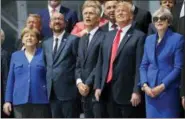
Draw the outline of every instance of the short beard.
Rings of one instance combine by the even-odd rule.
[[[57,29],[54,28],[53,31],[57,33],[61,33],[64,29],[63,28]]]

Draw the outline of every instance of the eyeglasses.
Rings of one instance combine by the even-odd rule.
[[[160,17],[153,17],[153,22],[157,22],[158,20],[162,21],[166,21],[168,18],[166,16],[162,16]]]

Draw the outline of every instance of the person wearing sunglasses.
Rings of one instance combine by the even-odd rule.
[[[176,4],[176,0],[160,0],[160,6],[163,7],[167,8],[168,9],[172,12],[172,10],[175,4]],[[150,35],[156,33],[157,31],[153,23],[151,23],[148,28],[148,33],[146,34]],[[174,31],[174,27],[172,26],[169,27]]]
[[[180,114],[180,101],[179,99],[180,93],[179,89],[180,85],[180,77],[181,71],[183,64],[183,57],[184,37],[179,34],[172,31],[169,27],[172,22],[172,17],[173,19],[171,12],[167,8],[161,7],[153,15],[153,22],[157,31],[158,32],[147,37],[145,42],[143,58],[140,67],[140,84],[145,94],[146,110],[146,114],[147,118],[178,118]]]

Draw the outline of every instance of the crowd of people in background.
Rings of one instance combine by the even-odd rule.
[[[178,2],[175,0],[160,0],[160,7],[151,16],[151,13],[134,5],[133,0],[86,0],[82,7],[82,12],[83,20],[79,21],[76,12],[69,8],[63,6],[61,0],[48,0],[48,7],[36,13],[31,13],[27,18],[25,26],[21,32],[21,36],[15,45],[16,51],[11,54],[1,48],[1,90],[2,117],[31,118],[79,118],[82,112],[85,118],[177,118],[185,116],[185,45],[184,41],[185,34],[184,23],[185,19],[184,10],[185,0]],[[1,28],[1,46],[5,38],[5,33]]]

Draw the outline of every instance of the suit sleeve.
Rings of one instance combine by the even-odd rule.
[[[102,72],[103,58],[103,52],[102,54],[103,50],[103,42],[104,44],[103,39],[100,46],[100,48],[98,57],[97,66],[96,64],[95,78],[94,85],[94,89],[101,89],[102,76]]]
[[[80,40],[78,45],[79,46],[77,52],[76,66],[75,73],[75,78],[76,80],[80,78],[81,78],[81,62],[80,64],[81,60],[81,59],[79,55],[80,53],[80,47],[81,49],[80,44]],[[83,39],[79,39],[81,40]]]
[[[136,55],[136,69],[135,73],[136,71],[135,78],[135,82],[133,92],[139,92],[140,90],[139,86],[138,85],[140,77],[139,70],[140,65],[143,55],[143,48],[145,39],[145,35],[144,35],[140,37],[137,44]]]
[[[94,82],[97,68],[97,62],[96,65],[93,70],[90,74],[86,81],[84,82],[88,85],[93,85],[93,84],[95,81]],[[104,40],[104,35],[102,35],[101,39],[100,37],[101,41],[99,45],[99,50],[97,51],[100,51],[102,41]],[[99,58],[97,61],[98,63]]]
[[[183,66],[182,72],[181,85],[181,96],[185,96],[185,51],[184,53]],[[185,50],[185,46],[184,44],[184,48]]]
[[[177,41],[174,57],[174,67],[172,71],[162,80],[162,82],[165,86],[165,88],[169,88],[167,87],[176,80],[178,79],[176,78],[180,75],[183,64],[183,54],[184,44],[184,40],[182,36],[180,40],[179,41],[178,43]]]
[[[146,39],[144,47],[144,52],[142,60],[140,66],[139,71],[140,69],[140,80],[139,85],[142,86],[143,86],[144,83],[147,83],[147,72],[149,64],[149,60],[148,59],[146,46],[147,44],[146,45],[147,40],[148,40],[150,39]]]
[[[13,53],[11,58],[9,72],[7,82],[5,96],[5,102],[12,102],[13,100],[13,96],[14,84],[15,80],[14,73],[14,62],[13,64],[14,58],[14,56]]]
[[[144,31],[146,34],[149,27],[150,22],[151,24],[151,19],[152,17],[150,13],[150,12],[147,11],[144,22]]]
[[[46,56],[45,53],[46,55],[45,48],[45,44],[44,46],[45,42],[42,42],[43,55],[43,57],[44,65],[47,66],[46,57]]]

